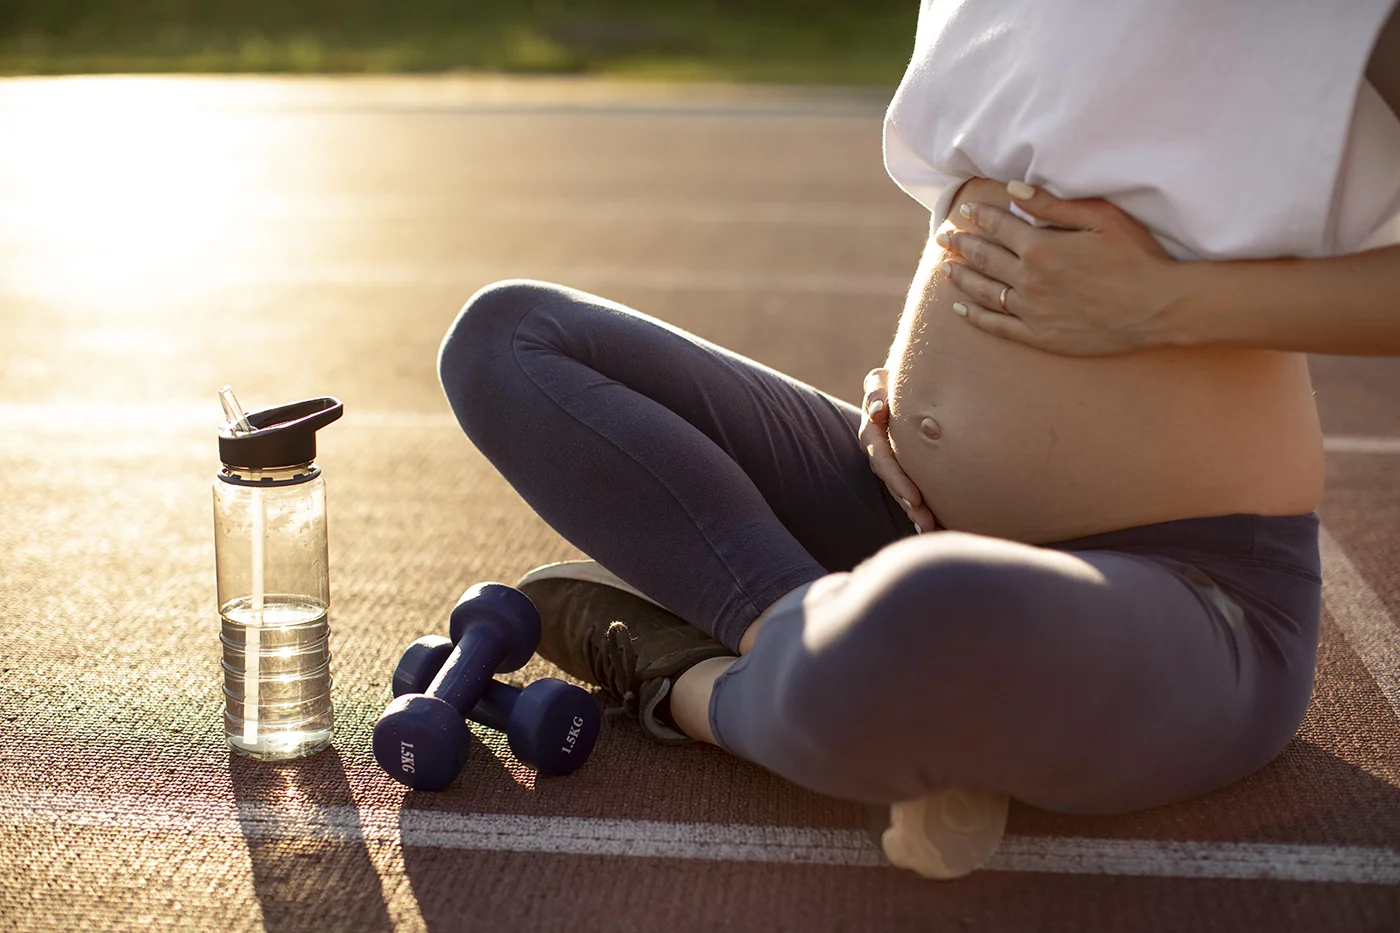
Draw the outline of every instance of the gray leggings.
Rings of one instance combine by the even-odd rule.
[[[918,535],[869,467],[856,435],[858,409],[745,358],[614,303],[558,286],[516,281],[491,286],[470,299],[443,342],[438,368],[449,401],[467,435],[533,509],[561,535],[624,579],[732,648],[758,614],[778,601],[753,649],[717,680],[710,708],[711,726],[723,748],[815,791],[875,804],[913,799],[948,786],[995,789],[1038,807],[1074,813],[1125,812],[1190,798],[1236,781],[1271,761],[1293,736],[1310,698],[1320,615],[1318,516],[1229,515],[1165,522],[1039,547],[950,530]]]

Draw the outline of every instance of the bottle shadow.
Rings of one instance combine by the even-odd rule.
[[[467,763],[456,781],[444,791],[412,791],[403,797],[399,813],[399,833],[405,874],[428,933],[456,933],[464,928],[464,918],[471,917],[473,929],[534,929],[540,916],[530,904],[550,903],[564,894],[563,885],[551,885],[547,874],[558,864],[547,851],[508,852],[489,824],[494,816],[503,814],[508,822],[514,815],[572,815],[566,792],[563,801],[554,795],[576,776],[540,777],[506,752],[504,738],[485,732],[475,734]],[[482,739],[483,733],[495,747],[491,750]],[[481,883],[465,884],[463,878],[477,879]],[[586,767],[598,767],[593,759]]]
[[[387,931],[393,930],[378,874],[371,858],[340,755],[333,748],[308,758],[289,762],[259,762],[230,754],[229,767],[239,821],[251,862],[255,891],[268,933],[309,929]]]

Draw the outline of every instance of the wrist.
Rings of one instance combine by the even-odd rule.
[[[1156,298],[1152,344],[1160,347],[1183,348],[1204,346],[1212,342],[1210,327],[1211,319],[1204,311],[1206,304],[1200,297],[1209,293],[1208,279],[1214,263],[1183,261],[1167,261],[1154,281]]]

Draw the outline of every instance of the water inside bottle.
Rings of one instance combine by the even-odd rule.
[[[329,746],[332,735],[331,679],[329,667],[327,608],[324,603],[304,596],[266,594],[261,611],[261,626],[250,597],[234,599],[221,608],[226,737],[236,753],[263,760],[291,759],[308,755]],[[246,681],[246,651],[254,645],[257,651],[257,682],[253,691]],[[255,708],[249,695],[256,695]]]

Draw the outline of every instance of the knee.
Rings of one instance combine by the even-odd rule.
[[[882,641],[892,645],[920,645],[937,654],[952,652],[964,657],[975,654],[982,648],[1020,640],[1028,635],[1027,627],[1053,607],[1045,584],[1050,582],[1044,568],[1025,560],[1017,545],[976,535],[956,532],[939,532],[933,535],[913,537],[887,548],[855,569],[853,585],[870,588],[858,627],[864,630],[857,637]]]
[[[504,354],[508,354],[513,335],[521,320],[533,309],[560,296],[560,290],[553,286],[527,280],[505,280],[488,285],[477,292],[462,307],[442,342],[438,356],[438,371],[445,388],[460,383],[465,375],[487,368]]]
[[[520,325],[531,312],[565,296],[559,287],[528,280],[505,280],[482,288],[467,301],[454,320],[440,346],[437,363],[440,381],[450,404],[462,425],[471,434],[471,424],[490,417],[509,398],[510,390],[505,384],[516,366],[513,344]]]
[[[902,723],[909,709],[890,698],[919,698],[919,702],[936,704],[944,697],[950,709],[962,709],[985,698],[999,702],[995,694],[1047,654],[1046,642],[1055,640],[1044,623],[1046,594],[1029,571],[1002,550],[1005,543],[956,532],[941,532],[892,545],[843,576],[804,608],[798,648],[790,649],[772,685],[777,720],[801,747],[818,748],[838,759],[850,755],[891,755],[909,738]]]
[[[780,686],[784,714],[795,726],[798,721],[827,722],[837,708],[863,708],[856,721],[878,714],[880,690],[864,689],[869,684],[930,684],[933,693],[968,699],[1062,657],[1068,649],[1056,632],[1055,617],[1062,611],[1075,611],[1074,596],[1056,591],[1042,579],[1044,571],[1020,561],[1005,549],[1008,543],[954,531],[913,538],[886,548],[845,575],[839,586],[804,608],[803,652],[793,657]],[[831,689],[833,684],[847,685],[859,693]]]

